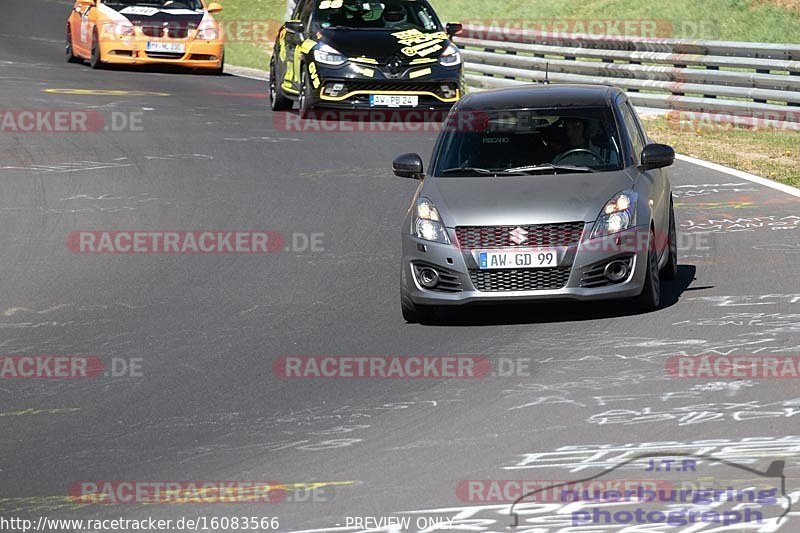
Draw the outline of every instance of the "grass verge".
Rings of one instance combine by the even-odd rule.
[[[768,130],[751,130],[740,128],[713,126],[698,126],[663,117],[646,119],[646,127],[650,136],[656,141],[674,146],[676,152],[748,172],[796,187],[800,187],[800,132]]]

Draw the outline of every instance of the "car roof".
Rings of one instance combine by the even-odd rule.
[[[459,107],[463,109],[512,109],[566,107],[610,107],[616,98],[622,91],[617,87],[602,85],[578,84],[530,84],[515,87],[472,93],[463,99]]]

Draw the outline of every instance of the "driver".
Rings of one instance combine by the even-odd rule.
[[[591,155],[584,152],[578,152],[583,156],[574,155],[577,159],[582,160],[587,158],[603,160],[603,150],[592,142],[590,133],[586,123],[583,119],[572,117],[566,117],[561,119],[562,138],[554,144],[557,148],[557,154],[553,161],[558,163],[563,159],[565,155],[577,150],[591,151]]]
[[[388,27],[395,27],[407,21],[407,13],[405,7],[398,3],[387,4],[383,13],[383,17]]]
[[[566,144],[563,151],[567,151],[577,149],[592,149],[586,133],[586,126],[583,120],[576,118],[565,118],[562,121],[564,131],[566,135]]]

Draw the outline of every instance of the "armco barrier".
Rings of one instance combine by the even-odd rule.
[[[636,106],[696,112],[725,113],[749,117],[769,117],[777,120],[800,121],[800,44],[741,43],[733,42],[548,33],[536,31],[468,25],[456,40],[463,52],[467,81],[473,87],[489,89],[543,81],[547,70],[549,80],[555,83],[598,83],[618,86],[626,91]]]

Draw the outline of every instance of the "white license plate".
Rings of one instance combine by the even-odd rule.
[[[147,42],[146,47],[146,51],[151,52],[177,53],[183,54],[185,51],[185,45],[180,43],[158,42]]]
[[[418,95],[382,95],[378,94],[376,95],[370,95],[370,102],[371,106],[396,107],[414,107],[418,106]]]
[[[487,251],[479,252],[478,256],[479,262],[479,268],[483,270],[496,269],[551,268],[558,266],[558,255],[557,250],[549,249],[538,249],[534,250],[496,251]]]

